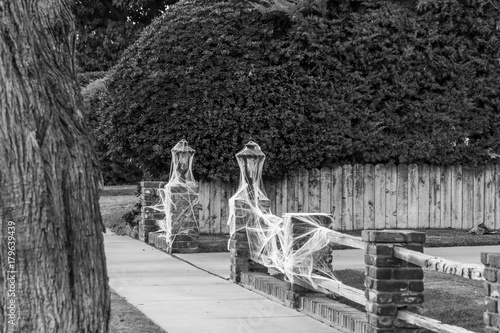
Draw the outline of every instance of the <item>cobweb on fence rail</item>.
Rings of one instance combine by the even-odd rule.
[[[231,238],[235,233],[246,231],[251,259],[264,265],[269,268],[273,268],[284,274],[291,283],[296,279],[304,280],[316,288],[318,279],[336,279],[333,274],[331,246],[327,236],[330,226],[334,224],[331,215],[315,213],[295,213],[285,214],[283,219],[271,213],[269,202],[262,185],[262,168],[265,157],[256,143],[249,142],[244,149],[236,155],[240,169],[240,182],[237,191],[229,200],[229,213],[228,224],[230,228]]]
[[[163,233],[170,248],[175,239],[182,235],[183,241],[198,240],[199,236],[199,229],[196,211],[199,205],[197,184],[192,173],[193,156],[195,151],[189,147],[186,140],[182,140],[176,144],[172,150],[172,157],[169,180],[165,187],[157,189],[161,202],[152,208],[165,214],[164,220],[157,220],[157,224],[159,228],[158,232]]]

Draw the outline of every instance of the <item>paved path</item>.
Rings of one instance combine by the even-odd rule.
[[[311,332],[320,333],[339,333],[341,332],[289,308],[283,306],[218,276],[197,268],[183,261],[129,237],[116,235],[109,232],[104,236],[110,286],[120,295],[169,333],[274,333],[278,332],[297,333]],[[192,254],[189,258],[208,263],[223,276],[228,276],[229,262],[227,254]]]
[[[126,236],[118,236],[108,231],[105,235],[105,246],[111,287],[149,317],[158,325],[169,333],[241,333],[294,332],[341,333],[339,331],[319,322],[296,311],[280,305],[229,281],[229,253],[210,253],[169,255],[150,246]],[[425,253],[467,263],[480,263],[480,252],[500,252],[500,246],[436,248],[426,248]],[[364,269],[363,250],[343,250],[334,252],[334,265],[336,269]]]

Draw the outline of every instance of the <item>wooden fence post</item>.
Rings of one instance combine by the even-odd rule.
[[[500,332],[500,316],[499,312],[500,298],[500,253],[481,253],[481,262],[485,265],[484,274],[485,282],[484,282],[486,294],[485,298],[486,310],[484,314],[485,330],[486,333],[496,333]]]
[[[397,230],[364,230],[361,237],[368,244],[365,256],[366,270],[365,282],[367,303],[366,308],[370,333],[388,332],[413,333],[421,331],[418,327],[397,319],[398,310],[403,309],[413,311],[420,309],[418,305],[423,302],[423,268],[393,257],[393,246],[399,246],[422,252],[425,239],[425,233]]]

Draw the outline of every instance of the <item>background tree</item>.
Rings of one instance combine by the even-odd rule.
[[[77,47],[77,59],[81,72],[96,71],[106,71],[115,64],[124,49],[136,40],[142,29],[150,23],[152,19],[160,15],[166,7],[179,0],[78,0],[74,2],[73,11],[75,15],[78,36]]]
[[[48,332],[52,333],[85,332],[107,332],[110,310],[110,299],[102,235],[103,229],[98,201],[98,175],[90,140],[82,120],[80,95],[75,72],[75,36],[74,23],[69,0],[1,0],[0,6],[0,111],[0,227],[0,324],[3,332]],[[6,281],[13,269],[7,265],[9,256],[15,258],[16,281],[15,296],[9,295],[9,285]],[[8,234],[16,240],[15,253],[8,253]],[[16,306],[15,317],[8,316],[7,307],[14,300]],[[7,228],[15,223],[15,230]],[[13,319],[15,326],[9,324]]]

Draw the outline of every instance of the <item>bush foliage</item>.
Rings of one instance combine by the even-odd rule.
[[[94,146],[99,162],[104,182],[107,185],[115,185],[136,182],[140,180],[143,176],[142,172],[131,159],[127,159],[123,156],[118,156],[109,154],[109,146],[105,139],[99,131],[99,124],[103,123],[103,114],[100,108],[101,102],[106,95],[106,82],[107,78],[104,73],[103,75],[97,75],[94,77],[101,77],[92,81],[93,75],[88,75],[90,82],[81,90],[84,106],[84,117],[92,135]]]
[[[286,11],[258,10],[246,1],[185,0],[170,8],[147,28],[137,42],[128,49],[108,78],[106,99],[99,105],[104,115],[99,130],[112,155],[134,160],[155,176],[168,174],[171,148],[184,137],[198,153],[194,168],[198,177],[227,180],[239,174],[234,155],[249,140],[255,140],[267,155],[264,173],[269,177],[278,177],[290,170],[326,166],[336,163],[380,163],[481,164],[489,161],[488,148],[499,149],[500,127],[500,32],[499,9],[495,2],[486,0],[368,1],[329,0],[328,13],[302,12],[302,18],[292,17]]]

